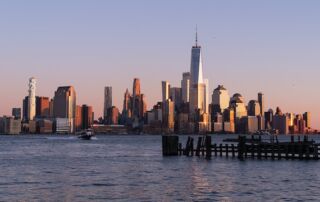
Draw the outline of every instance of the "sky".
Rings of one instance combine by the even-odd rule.
[[[140,77],[142,91],[146,96],[149,110],[156,102],[161,100],[161,80],[167,80],[174,86],[180,86],[182,73],[190,70],[191,47],[195,42],[195,27],[198,26],[198,40],[202,48],[204,78],[209,78],[210,93],[219,84],[225,85],[231,97],[234,93],[241,93],[247,102],[257,98],[257,93],[261,91],[265,94],[267,108],[275,108],[279,106],[283,112],[303,113],[307,111],[311,112],[312,127],[320,130],[320,94],[318,90],[320,70],[320,1],[314,0],[305,1],[299,0],[271,0],[267,1],[245,0],[219,0],[163,0],[159,1],[141,0],[104,0],[67,0],[44,1],[40,0],[17,1],[13,0],[5,0],[0,3],[0,115],[10,115],[12,107],[21,107],[23,97],[27,95],[28,78],[33,76],[37,78],[37,95],[52,97],[58,86],[73,85],[77,93],[77,104],[87,104],[93,106],[96,118],[103,114],[103,102],[104,86],[113,86],[113,104],[122,109],[123,95],[127,87],[132,92],[133,78]]]

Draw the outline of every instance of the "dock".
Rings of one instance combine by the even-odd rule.
[[[163,156],[190,156],[203,157],[208,160],[214,157],[231,157],[243,160],[248,158],[255,159],[267,159],[278,160],[283,159],[290,160],[288,159],[307,160],[319,160],[319,144],[312,140],[310,142],[307,136],[303,136],[303,140],[299,135],[296,141],[292,135],[289,142],[279,142],[276,136],[275,140],[269,142],[261,140],[261,135],[257,138],[241,135],[238,136],[237,144],[230,144],[226,143],[222,144],[212,144],[212,139],[210,135],[195,137],[188,137],[184,147],[179,141],[179,136],[173,135],[168,135],[166,136],[162,136],[162,146]],[[194,139],[198,139],[196,143]]]

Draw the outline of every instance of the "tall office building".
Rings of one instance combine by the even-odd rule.
[[[14,119],[18,120],[16,119],[21,119],[21,108],[13,108],[12,111],[12,115],[14,118]]]
[[[107,120],[108,114],[108,109],[112,107],[112,88],[111,86],[107,86],[106,88],[105,86],[104,95],[104,119]]]
[[[82,129],[86,129],[91,128],[91,127],[93,123],[93,110],[92,106],[84,105],[82,105]]]
[[[119,122],[119,109],[117,107],[113,106],[112,107],[108,109],[108,115],[107,124],[113,125],[117,125]]]
[[[175,108],[179,108],[182,103],[182,89],[177,87],[170,87],[170,91],[169,95],[170,93],[169,97],[175,104]]]
[[[37,95],[36,100],[36,117],[39,118],[49,118],[50,116],[50,110],[49,112],[50,104],[50,99],[47,97],[38,97]]]
[[[28,111],[29,103],[28,105],[29,101],[29,97],[27,95],[23,100],[22,116],[23,121],[26,122],[28,121],[28,113],[29,115]]]
[[[122,112],[122,116],[124,120],[124,123],[129,117],[130,119],[132,114],[131,107],[131,96],[128,89],[126,89],[126,91],[124,95],[123,108]]]
[[[53,108],[54,108],[54,118],[63,118],[67,119],[70,124],[70,128],[69,132],[74,132],[75,119],[76,113],[76,94],[75,90],[73,86],[65,86],[61,87],[58,87],[57,91],[55,92]]]
[[[303,120],[304,118],[306,128],[311,128],[311,113],[309,112],[305,112],[303,115]]]
[[[140,112],[140,107],[141,103],[140,105],[141,99],[140,95],[141,93],[140,84],[140,80],[138,78],[134,78],[133,87],[132,105],[132,113],[133,117],[135,117],[139,118]]]
[[[139,96],[141,94],[140,83],[140,79],[136,78],[134,78],[133,87],[133,97]]]
[[[163,104],[163,128],[165,132],[170,133],[174,132],[174,102],[170,100],[172,99],[167,99]]]
[[[183,77],[181,81],[182,95],[182,102],[185,103],[189,102],[189,100],[190,94],[189,96],[190,90],[190,84],[191,76],[190,72],[185,72],[184,74],[183,72]]]
[[[191,56],[191,66],[190,70],[191,78],[191,85],[202,83],[203,83],[202,63],[201,50],[201,46],[198,46],[198,42],[197,33],[196,31],[196,37],[195,46],[192,47]]]
[[[76,107],[75,125],[75,131],[79,131],[82,130],[82,107],[78,105]]]
[[[260,104],[258,101],[254,100],[250,100],[248,104],[248,116],[256,116],[261,115],[261,111]]]
[[[235,115],[235,121],[236,121],[245,116],[247,116],[247,110],[246,106],[244,102],[244,99],[241,94],[237,93],[233,95],[233,96],[230,100],[230,106],[234,109]]]
[[[204,101],[205,101],[204,108],[205,106],[204,112],[208,114],[209,112],[209,81],[208,79],[204,79],[205,89],[205,94],[204,92],[205,96]]]
[[[222,85],[217,85],[219,86],[215,89],[214,90],[212,96],[212,104],[214,114],[216,112],[224,113],[222,112],[229,107],[230,97],[226,88]]]
[[[265,103],[264,94],[261,92],[259,92],[258,95],[258,101],[260,105],[260,115],[263,116],[264,114],[264,109]]]
[[[169,100],[170,92],[170,85],[168,81],[162,81],[162,102],[165,103],[168,98]]]
[[[201,46],[198,46],[197,32],[196,35],[196,41],[195,46],[192,47],[191,54],[191,61],[190,72],[191,76],[190,89],[190,97],[189,101],[190,114],[193,115],[200,109],[200,113],[207,113],[208,111],[208,102],[207,104],[208,96],[208,88],[206,85],[206,83],[203,78],[202,65]]]
[[[36,112],[36,79],[33,77],[29,79],[29,88],[28,107],[28,120],[33,120],[35,118]]]

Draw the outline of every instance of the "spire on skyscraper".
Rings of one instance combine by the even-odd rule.
[[[196,26],[196,35],[195,42],[195,46],[198,47],[198,39],[197,28],[197,24]]]

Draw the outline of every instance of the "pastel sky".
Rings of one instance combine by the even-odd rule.
[[[133,77],[141,78],[142,92],[146,95],[149,108],[161,98],[161,80],[167,80],[175,86],[179,86],[183,71],[189,71],[191,47],[194,43],[195,27],[197,23],[199,34],[199,42],[203,48],[203,65],[204,77],[209,79],[211,92],[218,84],[223,84],[229,91],[230,96],[239,91],[247,100],[256,99],[258,91],[262,91],[266,97],[267,108],[281,107],[282,111],[300,113],[307,111],[312,112],[312,127],[320,129],[320,94],[318,89],[320,70],[320,1],[314,0],[305,1],[299,0],[271,0],[267,1],[245,0],[224,1],[202,0],[163,0],[159,1],[141,0],[104,0],[73,0],[37,1],[33,0],[23,1],[0,1],[0,115],[10,115],[12,107],[21,107],[23,97],[27,95],[28,78],[34,75],[37,79],[37,95],[53,97],[55,89],[62,85],[73,85],[76,90],[79,104],[88,104],[93,106],[97,117],[102,115],[103,107],[103,87],[110,84],[113,88],[114,105],[122,109],[123,94],[126,88],[132,91]]]

